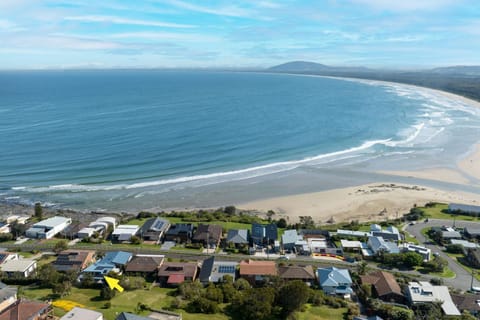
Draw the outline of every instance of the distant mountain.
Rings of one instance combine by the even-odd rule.
[[[430,72],[438,74],[459,75],[476,76],[480,76],[480,66],[451,66],[447,67],[443,67],[432,69],[431,68]]]
[[[293,61],[271,67],[266,70],[276,72],[282,72],[305,73],[326,73],[349,72],[365,72],[371,70],[364,67],[339,67],[329,66],[313,62],[303,61]]]

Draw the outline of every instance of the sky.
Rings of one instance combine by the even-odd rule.
[[[303,60],[338,66],[363,66],[394,69],[407,68],[426,68],[451,65],[480,65],[480,2],[476,0],[308,0],[302,1],[284,0],[33,0],[0,0],[0,69],[89,68],[157,68],[191,68],[262,68],[294,60]]]

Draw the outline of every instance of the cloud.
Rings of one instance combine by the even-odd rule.
[[[65,17],[64,20],[71,21],[89,22],[98,23],[106,23],[117,24],[130,25],[151,26],[156,27],[179,28],[194,28],[194,25],[181,24],[166,22],[146,20],[139,20],[113,16],[95,15],[84,15],[82,16],[73,16]]]
[[[198,33],[189,33],[167,32],[126,32],[124,33],[114,33],[106,36],[109,38],[118,39],[135,39],[156,40],[173,40],[178,41],[201,42],[209,42],[220,41],[221,39],[220,37]]]
[[[420,10],[423,11],[427,11],[436,10],[450,6],[455,4],[459,4],[463,0],[395,0],[391,1],[385,0],[349,0],[353,3],[367,6],[376,10],[387,11],[401,11],[399,12],[416,11]]]
[[[245,17],[254,18],[253,11],[242,8],[235,6],[229,6],[217,8],[213,8],[194,4],[178,0],[165,0],[161,1],[168,4],[172,6],[187,10],[202,13],[204,13],[221,16],[238,17]]]

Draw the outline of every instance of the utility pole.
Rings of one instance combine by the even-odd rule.
[[[473,288],[474,274],[474,270],[472,269],[471,284],[471,289],[473,292]]]

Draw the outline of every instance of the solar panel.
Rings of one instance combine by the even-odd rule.
[[[230,266],[223,265],[219,266],[219,273],[234,273],[236,268],[234,267],[236,266]]]

